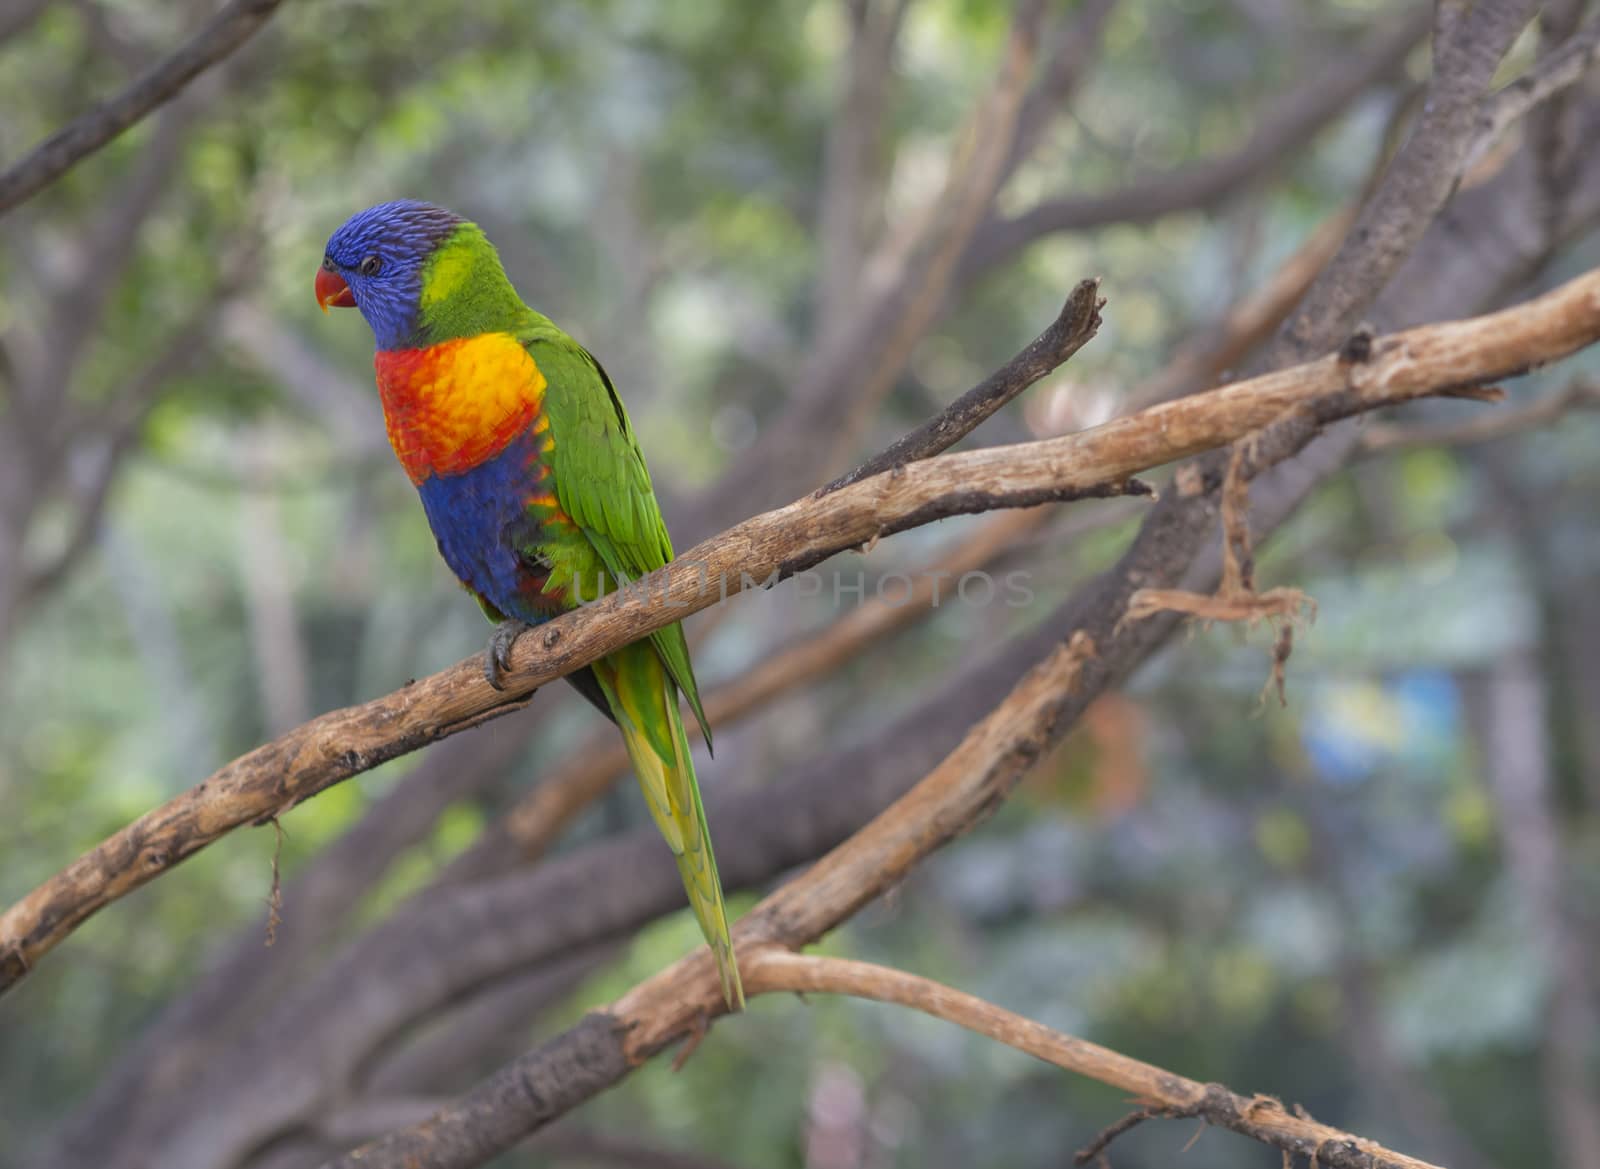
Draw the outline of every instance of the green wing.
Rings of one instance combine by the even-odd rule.
[[[555,442],[551,454],[557,498],[564,512],[580,527],[612,576],[621,581],[636,580],[673,560],[671,541],[655,498],[647,466],[624,407],[608,375],[588,351],[542,316],[520,336],[547,381],[544,404]],[[673,682],[687,697],[709,748],[711,738],[681,625],[675,623],[648,636]]]

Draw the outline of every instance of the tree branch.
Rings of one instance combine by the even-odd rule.
[[[1578,83],[1600,58],[1600,19],[1593,19],[1565,42],[1555,52],[1485,101],[1480,112],[1478,133],[1462,169],[1471,170],[1483,159],[1511,126],[1541,104]]]
[[[15,0],[0,16],[0,44],[25,31],[32,24],[48,5],[49,0]]]
[[[1028,95],[1020,113],[1015,140],[1003,173],[1008,177],[1036,151],[1047,129],[1099,60],[1103,29],[1118,0],[1082,0],[1069,20],[1061,20],[1057,30],[1041,78]]]
[[[44,189],[84,158],[97,151],[183,90],[193,79],[242,46],[271,16],[283,0],[232,0],[187,43],[151,69],[114,98],[90,110],[47,139],[0,174],[0,214]]]
[[[379,1045],[454,999],[465,999],[516,970],[531,969],[598,940],[619,939],[674,907],[671,866],[653,830],[643,828],[524,871],[420,896],[349,946],[256,1020],[252,1030],[209,1063],[205,1076],[139,1110],[131,1126],[102,1133],[106,1169],[160,1163],[175,1169],[211,1168],[311,1123],[355,1080],[353,1068]],[[1111,629],[1133,585],[1166,582],[1204,590],[1218,576],[1216,548],[1201,551],[1214,525],[1215,508],[1208,498],[1171,495],[1152,512],[1132,550],[1115,569],[1085,586],[1037,628],[969,661],[953,679],[879,735],[792,766],[777,786],[708,792],[708,809],[729,888],[747,888],[805,863],[861,826],[953,744],[976,699],[1002,690],[1053,641],[1054,630],[1088,628],[1114,669],[1110,677],[1092,680],[1074,707],[1102,692],[1164,641],[1158,618],[1115,635]],[[1433,229],[1373,313],[1379,320],[1412,322],[1469,315],[1505,298],[1600,209],[1584,191],[1600,191],[1600,183],[1579,186],[1572,206],[1548,223],[1529,213],[1533,168],[1518,163],[1464,194]],[[1342,465],[1360,431],[1348,426],[1263,478],[1253,492],[1252,522],[1258,533],[1278,525],[1317,484]],[[621,870],[640,878],[620,885],[608,878]],[[1339,343],[1330,328],[1322,346]]]
[[[1289,319],[1280,337],[1279,352],[1301,355],[1319,350],[1330,329],[1341,334],[1353,330],[1377,288],[1382,288],[1396,272],[1455,189],[1477,134],[1477,113],[1496,68],[1537,6],[1534,0],[1483,0],[1452,20],[1454,5],[1440,4],[1434,40],[1434,74],[1428,86],[1417,125],[1384,174],[1378,189],[1363,207],[1347,239],[1317,279],[1300,309]]]
[[[1117,190],[1097,195],[1070,196],[1040,204],[1013,218],[989,220],[975,235],[963,265],[963,276],[976,275],[1006,260],[1042,236],[1056,232],[1085,230],[1110,224],[1148,222],[1171,213],[1209,207],[1271,173],[1288,153],[1301,147],[1379,79],[1396,70],[1429,29],[1428,6],[1417,5],[1392,24],[1377,29],[1361,46],[1337,61],[1302,88],[1271,103],[1271,111],[1240,149],[1168,172],[1139,177]]]
[[[77,1146],[88,1134],[123,1130],[127,1118],[229,1042],[236,1030],[228,1021],[248,1018],[263,995],[274,989],[318,947],[342,930],[350,912],[400,849],[419,838],[444,805],[478,791],[522,745],[537,722],[521,716],[485,734],[439,745],[419,767],[402,777],[349,832],[283,886],[283,902],[289,907],[270,952],[262,952],[265,918],[247,923],[219,958],[116,1064],[55,1143],[61,1158],[92,1159],[95,1153]],[[821,633],[774,652],[739,677],[706,693],[706,707],[713,722],[724,724],[801,685],[924,615],[938,584],[990,561],[1011,542],[1040,523],[1049,513],[1042,509],[996,515],[913,580],[913,593],[896,604],[864,603]],[[544,781],[442,872],[435,885],[482,879],[541,854],[565,825],[624,772],[628,764],[609,728],[555,762]],[[223,320],[251,326],[229,334],[277,361],[289,336],[268,337],[258,328],[260,313],[245,321],[235,303]],[[327,372],[301,361],[312,384]],[[328,419],[341,431],[349,418],[336,411]],[[1005,368],[1020,369],[1026,351]],[[1060,319],[1045,336],[1064,327]]]
[[[207,780],[126,827],[35,890],[0,917],[0,992],[18,983],[33,963],[100,908],[152,879],[236,827],[274,817],[335,782],[525,704],[537,687],[741,589],[806,570],[837,553],[946,516],[1127,492],[1136,473],[1231,442],[1299,408],[1312,426],[1445,390],[1503,378],[1569,354],[1600,337],[1600,271],[1589,272],[1535,300],[1488,316],[1424,327],[1369,342],[1358,356],[1338,355],[1164,404],[1084,432],[1042,441],[939,456],[745,521],[635,584],[551,622],[516,645],[503,694],[488,687],[476,656],[374,702],[330,712],[232,762]]]
[[[132,1130],[119,1132],[110,1169],[158,1162],[176,1169],[216,1166],[321,1116],[329,1099],[346,1095],[370,1052],[440,1009],[508,976],[609,939],[620,939],[675,906],[669,861],[653,830],[643,828],[528,870],[420,895],[309,978],[210,1065],[204,1081],[141,1115]],[[1087,629],[1100,645],[1107,669],[1094,674],[1063,717],[1073,717],[1162,644],[1173,625],[1157,618],[1119,633],[1113,628],[1134,586],[1168,582],[1204,589],[1215,557],[1202,555],[1188,574],[1170,527],[1147,530],[1118,566],[1085,586],[1035,630],[971,661],[933,696],[869,741],[832,751],[789,769],[780,782],[756,789],[710,792],[708,810],[728,888],[748,888],[816,857],[865,823],[953,745],[977,698],[1001,691],[1055,642],[1055,630]],[[1318,446],[1335,454],[1282,467],[1254,492],[1257,531],[1276,527],[1347,447],[1331,440]],[[1443,314],[1454,304],[1479,302],[1509,278],[1501,267],[1472,273],[1478,284],[1431,285],[1403,311]],[[1453,247],[1453,235],[1435,233],[1436,250]],[[1173,498],[1191,512],[1203,500]],[[634,878],[619,884],[607,878],[619,871]],[[214,1119],[196,1126],[197,1113]]]
[[[1202,389],[1231,368],[1272,333],[1290,313],[1338,247],[1355,218],[1357,207],[1352,205],[1327,218],[1261,287],[1239,301],[1216,326],[1179,344],[1168,363],[1129,390],[1127,410],[1135,410]]]
[[[938,767],[887,810],[797,879],[767,898],[734,927],[742,974],[757,991],[816,989],[860,994],[917,1007],[981,1031],[1048,1060],[1178,1107],[1294,1151],[1315,1152],[1331,1167],[1425,1169],[1424,1164],[1357,1141],[1345,1134],[1292,1116],[1266,1097],[1250,1101],[1055,1033],[936,984],[861,964],[801,957],[776,950],[813,942],[901,879],[914,864],[991,813],[1071,721],[1068,709],[1088,670],[1106,675],[1091,639],[1080,630],[1026,675]],[[482,1162],[608,1086],[677,1039],[695,1033],[720,1009],[709,958],[698,951],[637,986],[605,1010],[590,1013],[577,1026],[501,1069],[422,1123],[390,1134],[332,1162],[329,1169],[466,1169]]]
[[[828,435],[832,441],[835,462],[843,458],[875,405],[890,391],[914,349],[935,320],[954,281],[958,262],[999,188],[1034,64],[1044,5],[1041,0],[1021,0],[994,80],[955,139],[942,189],[923,213],[903,219],[904,228],[882,249],[893,255],[881,265],[894,274],[881,292],[865,300],[835,344],[814,352],[796,378],[791,406],[746,451],[726,476],[726,487],[742,502],[779,498],[814,484],[815,460],[809,444],[792,442],[794,433]]]
[[[118,473],[164,388],[204,351],[210,340],[209,330],[215,316],[214,304],[209,302],[189,315],[190,319],[173,334],[110,406],[99,413],[111,415],[102,425],[104,450],[101,463],[79,494],[70,532],[60,549],[46,562],[28,569],[18,603],[28,604],[54,589],[92,545],[100,527]],[[219,298],[227,296],[225,285],[215,292]]]
[[[107,1133],[126,1134],[162,1100],[181,1095],[183,1082],[236,1043],[240,1033],[332,940],[349,933],[351,916],[402,850],[424,838],[447,805],[477,795],[515,759],[552,708],[545,706],[494,722],[480,734],[449,739],[429,751],[420,762],[375,799],[359,821],[282,884],[283,911],[271,949],[264,946],[270,916],[265,912],[244,923],[188,986],[105,1071],[89,1097],[51,1138],[41,1159],[46,1164],[99,1164],[111,1155],[95,1143]]]
[[[940,585],[988,563],[1048,517],[1048,508],[1004,512],[987,518],[971,536],[927,567],[909,574],[912,583],[907,595],[891,603],[880,597],[865,601],[818,633],[804,634],[786,646],[775,649],[739,675],[713,687],[704,698],[709,721],[721,727],[818,678],[825,677],[884,638],[931,613]],[[512,858],[528,861],[543,854],[575,816],[629,770],[629,758],[610,727],[597,731],[558,762],[547,777],[490,830],[448,866],[440,882],[476,879],[504,868]]]
[[[1468,445],[1492,440],[1548,425],[1575,410],[1600,409],[1600,382],[1578,377],[1559,390],[1522,405],[1485,413],[1469,419],[1444,423],[1414,423],[1374,424],[1366,429],[1361,440],[1361,451],[1375,454],[1426,446]]]
[[[843,90],[825,140],[817,221],[819,275],[815,284],[813,344],[824,349],[832,345],[852,318],[860,288],[859,272],[865,250],[868,192],[874,187],[875,153],[880,146],[893,54],[910,0],[853,1],[848,5],[852,36],[844,71]]]
[[[1424,1162],[1287,1111],[1279,1100],[1266,1096],[1243,1097],[1218,1084],[1201,1083],[1093,1043],[1056,1031],[977,997],[920,976],[875,964],[839,958],[804,955],[770,945],[741,957],[741,974],[748,972],[747,995],[780,993],[844,995],[907,1007],[990,1038],[1047,1063],[1126,1091],[1160,1117],[1197,1118],[1331,1168],[1360,1165],[1361,1169],[1434,1169]]]
[[[1100,312],[1106,302],[1098,295],[1099,279],[1082,280],[1070,294],[1056,320],[1041,335],[996,372],[946,407],[940,414],[850,472],[829,483],[816,493],[819,497],[866,478],[941,453],[975,430],[980,424],[1036,382],[1059,367],[1096,335],[1101,323]]]
[[[1062,696],[1071,690],[1094,655],[1093,644],[1081,631],[1031,671],[931,774],[856,834],[797,879],[771,895],[735,925],[735,945],[747,955],[762,941],[793,946],[807,944],[869,902],[920,859],[995,806],[1044,747]],[[720,1012],[705,980],[712,972],[696,953],[640,984],[606,1009],[588,1014],[577,1026],[498,1071],[422,1125],[388,1135],[334,1162],[334,1169],[405,1165],[420,1169],[460,1169],[477,1164],[624,1077],[634,1067]]]

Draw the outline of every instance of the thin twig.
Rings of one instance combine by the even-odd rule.
[[[86,157],[94,153],[176,95],[196,77],[242,46],[271,16],[283,0],[233,0],[206,24],[191,40],[139,78],[117,96],[78,117],[73,122],[37,145],[33,150],[0,174],[0,214],[34,195]]]
[[[94,913],[242,824],[259,822],[361,771],[523,705],[536,688],[738,591],[805,571],[837,553],[947,516],[1141,490],[1130,478],[1143,470],[1223,445],[1281,418],[1299,403],[1305,428],[1279,437],[1304,443],[1324,424],[1372,409],[1502,377],[1557,359],[1600,339],[1600,269],[1522,305],[1479,318],[1423,327],[1372,341],[1365,361],[1353,363],[1338,355],[1155,407],[1091,430],[1032,443],[941,455],[748,520],[686,552],[679,561],[580,610],[554,620],[515,646],[503,694],[487,686],[477,656],[381,699],[321,716],[241,758],[103,842],[0,916],[0,992],[16,984],[37,960]]]
[[[1156,1106],[1144,1106],[1122,1117],[1103,1129],[1086,1145],[1074,1154],[1074,1165],[1082,1166],[1096,1160],[1105,1166],[1110,1164],[1104,1160],[1106,1151],[1113,1142],[1147,1120],[1171,1116],[1167,1109]]]
[[[29,570],[21,592],[23,603],[30,603],[54,589],[92,545],[98,533],[118,472],[133,449],[144,423],[173,379],[204,351],[210,339],[209,329],[215,318],[214,303],[207,303],[170,337],[157,355],[138,372],[109,410],[102,409],[104,448],[100,463],[89,483],[80,493],[68,537],[50,560]]]
[[[886,3],[855,0],[849,6],[851,39],[837,111],[830,120],[823,154],[817,223],[819,272],[814,293],[815,324],[810,344],[827,350],[844,331],[856,309],[861,290],[860,271],[865,252],[868,206],[881,185],[877,171],[894,54],[909,0],[890,0]]]
[[[1072,97],[1087,77],[1092,67],[1102,60],[1102,33],[1118,0],[1086,0],[1077,6],[1070,19],[1062,19],[1052,40],[1040,78],[1028,95],[1019,117],[1015,141],[1005,169],[1006,176],[1013,174],[1023,162],[1032,157],[1052,122],[1063,113]]]
[[[1234,366],[1284,321],[1343,239],[1359,208],[1353,203],[1331,215],[1317,227],[1259,288],[1240,300],[1215,327],[1182,343],[1163,367],[1134,386],[1128,393],[1127,411],[1131,412],[1208,386]]]
[[[1549,425],[1573,411],[1600,409],[1600,382],[1578,377],[1560,389],[1526,404],[1503,410],[1479,414],[1469,419],[1445,423],[1414,423],[1373,424],[1362,434],[1362,452],[1377,454],[1419,447],[1468,445],[1493,440]]]
[[[1359,1165],[1363,1169],[1431,1169],[1426,1163],[1339,1130],[1296,1116],[1271,1097],[1243,1097],[1219,1085],[1198,1082],[1099,1045],[1054,1030],[967,993],[914,974],[866,962],[794,953],[780,947],[757,948],[740,960],[748,995],[782,992],[843,995],[905,1006],[986,1036],[1048,1063],[1120,1089],[1155,1106],[1144,1114],[1196,1118],[1292,1153],[1312,1156],[1330,1169]]]
[[[1250,526],[1249,481],[1304,447],[1307,433],[1316,425],[1296,406],[1274,423],[1233,443],[1220,497],[1223,539],[1221,580],[1214,594],[1167,588],[1141,588],[1130,598],[1123,622],[1141,621],[1160,613],[1174,612],[1205,622],[1240,622],[1252,628],[1263,620],[1276,630],[1270,675],[1262,691],[1262,702],[1274,689],[1285,706],[1286,665],[1292,653],[1295,629],[1304,621],[1315,618],[1317,603],[1299,588],[1281,586],[1258,592],[1255,581],[1254,544]]]
[[[1054,371],[1094,337],[1101,324],[1100,310],[1105,306],[1096,278],[1081,281],[1069,295],[1058,317],[1042,334],[998,370],[950,404],[939,415],[901,438],[882,452],[815,492],[820,497],[866,478],[944,452],[1045,375]]]
[[[1478,136],[1467,156],[1463,169],[1469,171],[1485,158],[1510,127],[1544,102],[1577,84],[1600,59],[1600,17],[1591,20],[1564,43],[1557,51],[1483,102],[1480,110]]]
[[[815,462],[806,445],[791,441],[796,433],[828,436],[832,450],[831,475],[848,466],[863,427],[873,416],[875,407],[892,389],[915,348],[939,315],[954,281],[959,259],[990,206],[1000,185],[1034,64],[1045,4],[1040,0],[1021,0],[992,83],[954,139],[942,189],[925,208],[898,220],[897,229],[868,267],[889,274],[876,281],[882,291],[866,298],[836,342],[812,353],[795,379],[790,408],[743,453],[725,480],[740,500],[773,499],[775,489],[787,494],[814,485]]]

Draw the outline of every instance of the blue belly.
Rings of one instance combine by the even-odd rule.
[[[461,475],[431,476],[417,487],[442,557],[461,581],[504,614],[536,625],[552,616],[546,607],[529,604],[530,571],[516,549],[533,550],[539,542],[537,525],[530,520],[525,503],[533,488],[537,468],[529,435],[515,440],[496,457]]]

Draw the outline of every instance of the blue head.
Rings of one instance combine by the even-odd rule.
[[[468,221],[444,208],[414,200],[399,200],[376,205],[352,216],[330,236],[315,284],[317,297],[321,306],[357,307],[373,330],[379,350],[413,347],[418,341],[421,289],[425,265],[440,247],[452,238]]]

